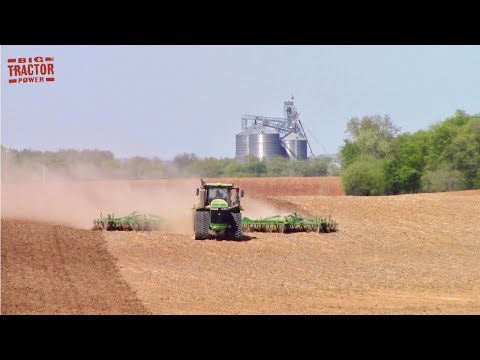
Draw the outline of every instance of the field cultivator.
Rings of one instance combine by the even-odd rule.
[[[260,219],[251,219],[245,216],[242,220],[242,225],[244,230],[249,231],[272,232],[288,233],[291,232],[307,232],[311,231],[328,233],[329,232],[334,232],[338,230],[338,226],[336,222],[329,217],[327,218],[317,217],[314,219],[307,219],[300,216],[296,213],[288,213]]]
[[[134,212],[129,215],[124,217],[119,217],[115,218],[113,213],[108,215],[104,218],[101,213],[99,218],[93,221],[94,226],[91,230],[123,231],[130,231],[134,230],[141,231],[146,231],[155,230],[160,228],[162,224],[161,218],[155,215],[149,214],[138,214]]]

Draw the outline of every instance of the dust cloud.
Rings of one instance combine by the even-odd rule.
[[[243,201],[242,206],[244,209],[243,216],[253,219],[260,218],[270,217],[272,216],[290,212],[292,212],[287,209],[283,208],[279,208],[267,203],[264,201],[257,198],[249,198]]]
[[[70,166],[71,170],[69,175],[60,174],[50,170],[45,174],[39,176],[38,167],[29,172],[26,168],[3,167],[1,190],[1,218],[18,218],[35,220],[87,229],[92,227],[94,218],[98,218],[101,214],[113,213],[117,216],[125,216],[135,211],[141,213],[154,214],[164,218],[166,230],[184,233],[191,233],[192,206],[196,200],[195,189],[200,184],[198,179],[123,180],[74,180],[80,174],[85,178],[99,179],[101,172],[96,167],[83,164]]]
[[[120,180],[100,179],[106,174],[93,166],[82,164],[70,165],[71,170],[68,176],[50,171],[40,175],[37,168],[30,172],[24,168],[7,167],[3,169],[3,180],[1,186],[1,218],[28,219],[85,229],[92,228],[93,220],[103,214],[112,213],[116,216],[125,216],[135,211],[139,213],[154,214],[160,216],[164,221],[163,230],[171,232],[185,234],[192,234],[192,208],[197,199],[194,191],[200,184],[199,178],[144,180]],[[244,216],[255,217],[266,217],[279,213],[278,209],[248,195],[242,199],[242,205],[245,209]],[[92,178],[97,180],[74,180],[80,175],[85,178]]]

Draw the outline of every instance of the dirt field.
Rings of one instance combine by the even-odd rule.
[[[250,241],[196,241],[184,231],[95,233],[61,226],[41,225],[39,229],[30,222],[2,219],[2,312],[27,313],[49,312],[72,313],[84,312],[180,314],[480,314],[480,191],[376,197],[345,197],[331,184],[339,179],[310,178],[290,182],[286,179],[268,179],[246,180],[242,186],[246,189],[245,214],[299,211],[306,215],[329,214],[339,222],[339,232],[326,234],[307,233],[285,234],[250,233]],[[147,192],[159,194],[165,183],[143,181],[130,185],[130,189],[141,188]],[[197,179],[176,183],[180,189],[189,186],[188,203],[193,203]],[[274,189],[275,181],[284,187],[284,196],[278,196]]]
[[[322,195],[337,196],[345,194],[342,187],[341,178],[337,177],[323,177],[319,178],[305,177],[285,177],[283,178],[242,178],[236,179],[232,178],[216,179],[206,179],[207,181],[216,182],[214,181],[232,182],[244,189],[246,193],[255,196],[309,195]],[[194,185],[199,185],[196,181]]]
[[[108,252],[101,233],[75,229],[62,226],[24,221],[2,220],[1,229],[2,272],[1,287],[2,295],[1,310],[2,314],[142,314],[147,312],[127,283],[121,277],[112,255]]]

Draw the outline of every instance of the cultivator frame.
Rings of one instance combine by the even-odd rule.
[[[100,218],[94,220],[93,222],[94,226],[93,226],[92,230],[123,231],[148,231],[152,230],[159,229],[162,224],[161,218],[155,215],[149,214],[137,214],[135,211],[127,216],[115,218],[113,213],[108,214],[105,218],[100,213]]]
[[[308,219],[302,217],[296,213],[288,213],[259,219],[251,219],[245,216],[242,220],[242,226],[245,231],[276,232],[284,233],[297,232],[306,232],[313,231],[321,233],[322,232],[328,233],[329,232],[334,232],[338,230],[338,224],[329,217],[327,218],[317,217],[314,219]]]

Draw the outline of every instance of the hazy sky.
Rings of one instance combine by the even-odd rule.
[[[139,155],[171,159],[180,152],[193,152],[200,156],[235,157],[235,134],[241,130],[240,119],[244,113],[278,117],[283,116],[283,102],[294,94],[296,104],[315,153],[337,152],[344,139],[346,122],[353,116],[388,114],[403,131],[413,132],[452,115],[457,108],[472,113],[480,113],[480,46],[1,46],[1,140],[3,145],[20,149],[54,150],[65,148],[110,150],[120,157]],[[7,57],[51,56],[55,58],[55,83],[8,84]]]

